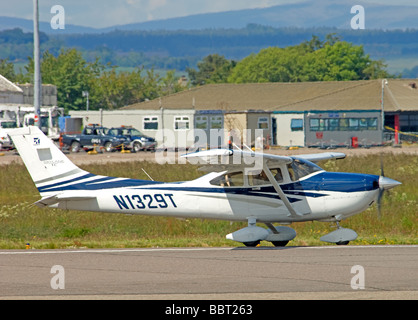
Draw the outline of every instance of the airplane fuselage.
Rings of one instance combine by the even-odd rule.
[[[55,206],[64,209],[97,211],[160,216],[171,216],[185,218],[198,218],[217,219],[235,221],[247,221],[248,217],[253,216],[260,222],[281,222],[285,223],[301,221],[322,220],[341,220],[365,210],[375,201],[379,191],[379,176],[363,174],[339,173],[320,171],[307,176],[298,181],[281,184],[281,188],[299,216],[291,216],[271,185],[231,187],[212,186],[210,182],[218,173],[213,173],[192,181],[176,183],[162,183],[140,180],[113,178],[92,175],[72,183],[49,187],[43,186],[39,188],[41,192],[51,193],[64,192],[68,196],[83,198],[90,195],[95,199],[62,201]]]

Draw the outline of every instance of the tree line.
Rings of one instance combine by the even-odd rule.
[[[209,54],[197,63],[197,68],[187,68],[189,79],[189,87],[213,83],[237,83],[331,81],[364,80],[395,77],[386,71],[386,65],[380,60],[373,60],[365,53],[364,48],[342,40],[335,34],[328,34],[323,41],[316,36],[297,45],[285,47],[271,47],[263,49],[258,54],[251,54],[239,61],[228,59],[219,54]],[[164,75],[158,75],[153,68],[145,70],[143,66],[136,67],[131,71],[118,71],[116,65],[102,63],[100,58],[96,57],[94,61],[87,61],[78,49],[63,49],[56,55],[48,51],[44,52],[41,63],[42,82],[56,85],[58,90],[58,105],[68,111],[85,109],[86,101],[83,92],[88,91],[91,110],[104,109],[116,109],[130,104],[153,99],[186,89],[179,82],[174,70],[169,71]],[[34,70],[33,61],[30,57],[24,71],[16,72],[12,62],[0,58],[0,74],[15,82],[32,82]]]
[[[152,69],[146,70],[142,67],[138,67],[131,71],[117,71],[117,67],[109,64],[105,65],[100,62],[98,57],[94,62],[87,62],[83,57],[81,52],[74,48],[61,51],[56,57],[47,50],[43,55],[41,61],[41,75],[43,83],[57,85],[57,94],[58,106],[64,108],[66,112],[70,110],[84,110],[86,106],[86,99],[82,92],[88,92],[90,109],[97,110],[101,108],[107,110],[116,109],[130,104],[153,99],[182,90],[182,86],[178,82],[173,71],[169,71],[163,76],[158,74]],[[0,59],[0,74],[12,81],[18,83],[32,83],[34,76],[34,64],[33,59],[29,57],[29,61],[25,68],[25,72],[15,72],[14,64],[6,59]]]
[[[257,54],[251,54],[238,62],[227,59],[223,56],[216,54],[207,56],[197,65],[197,69],[189,68],[187,70],[192,85],[200,85],[212,83],[249,83],[274,82],[331,81],[366,80],[395,77],[386,71],[386,66],[382,60],[373,60],[364,51],[363,46],[357,46],[340,39],[336,34],[329,34],[322,42],[316,35],[309,41],[305,41],[297,45],[283,48],[271,47],[263,49]]]

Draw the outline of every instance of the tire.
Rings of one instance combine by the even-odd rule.
[[[289,241],[271,241],[274,246],[277,247],[283,247],[287,245]]]
[[[260,244],[260,240],[256,240],[258,241],[246,242],[242,243],[247,247],[255,247]]]
[[[132,148],[134,152],[138,152],[142,150],[142,147],[140,143],[138,142],[136,142],[134,143]]]
[[[107,141],[104,145],[104,150],[107,152],[111,152],[113,151],[113,147],[112,143],[108,141],[108,143]]]
[[[70,148],[71,152],[79,152],[81,148],[81,146],[80,142],[76,141],[73,141],[71,144]]]
[[[348,245],[350,241],[339,241],[341,242],[337,242],[336,245]]]

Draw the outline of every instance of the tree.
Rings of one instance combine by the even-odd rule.
[[[232,71],[227,82],[239,83],[252,82],[290,82],[313,81],[332,81],[363,80],[374,79],[384,77],[394,77],[385,70],[386,66],[381,60],[375,61],[368,56],[364,52],[363,46],[356,46],[350,43],[340,40],[338,36],[334,34],[326,35],[326,41],[322,41],[314,35],[311,40],[303,42],[296,46],[291,46],[284,48],[272,47],[261,50],[257,55],[253,54],[240,61]]]
[[[41,63],[42,82],[55,85],[57,86],[57,94],[58,106],[64,108],[67,113],[70,110],[77,110],[84,109],[86,104],[82,94],[83,91],[90,91],[90,87],[92,80],[101,74],[105,66],[96,61],[92,63],[87,63],[83,58],[80,52],[75,49],[69,49],[67,50],[61,50],[60,54],[56,57],[47,51],[43,55]],[[33,79],[33,59],[30,59],[27,69],[31,79]],[[98,104],[92,96],[90,101],[93,108]]]
[[[15,82],[16,80],[16,74],[14,70],[14,64],[8,61],[8,59],[0,59],[0,75],[1,75],[6,78],[10,81]]]
[[[202,61],[197,64],[198,70],[187,68],[186,71],[188,72],[190,81],[194,85],[200,85],[212,83],[222,83],[227,82],[227,79],[236,64],[233,60],[228,60],[223,56],[216,54],[205,56]]]

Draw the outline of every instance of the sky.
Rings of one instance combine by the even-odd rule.
[[[271,6],[314,0],[39,0],[39,6],[40,20],[48,22],[55,15],[51,13],[51,8],[56,5],[61,5],[65,11],[65,23],[96,28],[108,27],[117,25],[164,19],[202,13],[216,12],[236,10],[256,8],[263,8]],[[0,11],[0,16],[5,16],[32,19],[33,5],[33,0],[17,0],[13,1],[1,0]],[[352,0],[353,5],[364,3],[387,4],[394,4],[393,0]],[[395,5],[409,5],[418,6],[418,1],[414,0],[397,0]]]

